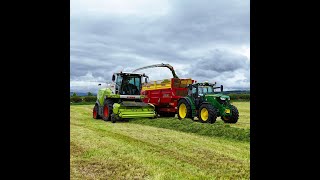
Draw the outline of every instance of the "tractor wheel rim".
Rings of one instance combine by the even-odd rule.
[[[97,112],[95,108],[94,107],[93,113],[93,117],[96,118],[97,116]]]
[[[201,111],[201,118],[203,121],[207,121],[208,119],[208,110],[205,108],[204,107]]]
[[[104,112],[103,112],[105,117],[108,117],[108,106],[104,106]]]
[[[185,104],[183,102],[179,107],[179,115],[181,118],[185,118],[187,113],[187,109]]]

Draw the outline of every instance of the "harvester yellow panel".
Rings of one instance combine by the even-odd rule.
[[[151,81],[146,84],[144,83],[142,86],[142,90],[151,90],[164,89],[171,88],[171,80],[169,79],[165,79],[163,80]]]
[[[143,83],[142,88],[142,90],[156,90],[160,89],[175,88],[186,88],[188,84],[192,84],[192,80],[191,78],[185,79],[172,78],[172,79],[168,79],[153,81],[151,81],[148,83],[147,84]],[[171,80],[173,81],[173,88],[171,85]]]

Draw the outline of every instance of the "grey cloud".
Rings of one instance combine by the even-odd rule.
[[[190,65],[180,69],[175,67],[176,71],[183,77],[189,77],[202,80],[214,77],[221,81],[226,81],[233,78],[235,80],[229,82],[230,86],[238,86],[232,83],[238,82],[244,86],[249,87],[249,80],[250,72],[248,59],[246,57],[230,51],[233,47],[240,47],[244,45],[249,46],[250,34],[249,1],[238,1],[234,0],[226,1],[188,1],[170,1],[171,5],[170,9],[166,15],[158,16],[127,16],[105,15],[77,15],[70,18],[70,24],[71,28],[70,33],[70,63],[71,68],[70,81],[73,82],[80,77],[85,77],[86,74],[91,73],[93,78],[102,78],[106,81],[111,79],[112,73],[122,70],[130,70],[147,65],[158,63],[164,63]],[[237,80],[236,73],[240,73],[237,76],[243,75],[248,80]],[[205,52],[196,54],[192,51],[196,49]],[[152,72],[160,71],[160,69],[151,71]],[[161,77],[156,74],[155,77]]]
[[[216,49],[210,53],[210,56],[205,57],[197,61],[196,61],[195,65],[196,69],[200,70],[211,71],[219,72],[220,73],[228,71],[230,72],[239,69],[249,69],[249,65],[246,57],[242,55],[235,54],[231,52],[223,51]]]

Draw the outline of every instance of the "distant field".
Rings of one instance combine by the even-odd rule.
[[[219,118],[215,124],[204,124],[187,120],[180,121],[176,118],[159,118],[154,120],[146,119],[137,119],[126,122],[113,123],[92,119],[92,109],[93,105],[84,105],[70,106],[70,167],[71,179],[250,179],[250,102],[234,102],[233,104],[238,107],[240,114],[240,118],[238,123],[233,125],[226,125]]]

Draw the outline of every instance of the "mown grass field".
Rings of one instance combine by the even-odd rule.
[[[230,125],[224,124],[219,117],[215,124],[204,124],[187,120],[180,121],[176,118],[159,118],[154,120],[146,119],[138,119],[127,122],[112,123],[92,119],[92,105],[84,105],[70,106],[70,173],[71,179],[250,179],[250,102],[234,102],[233,104],[238,107],[240,114],[239,123]]]

